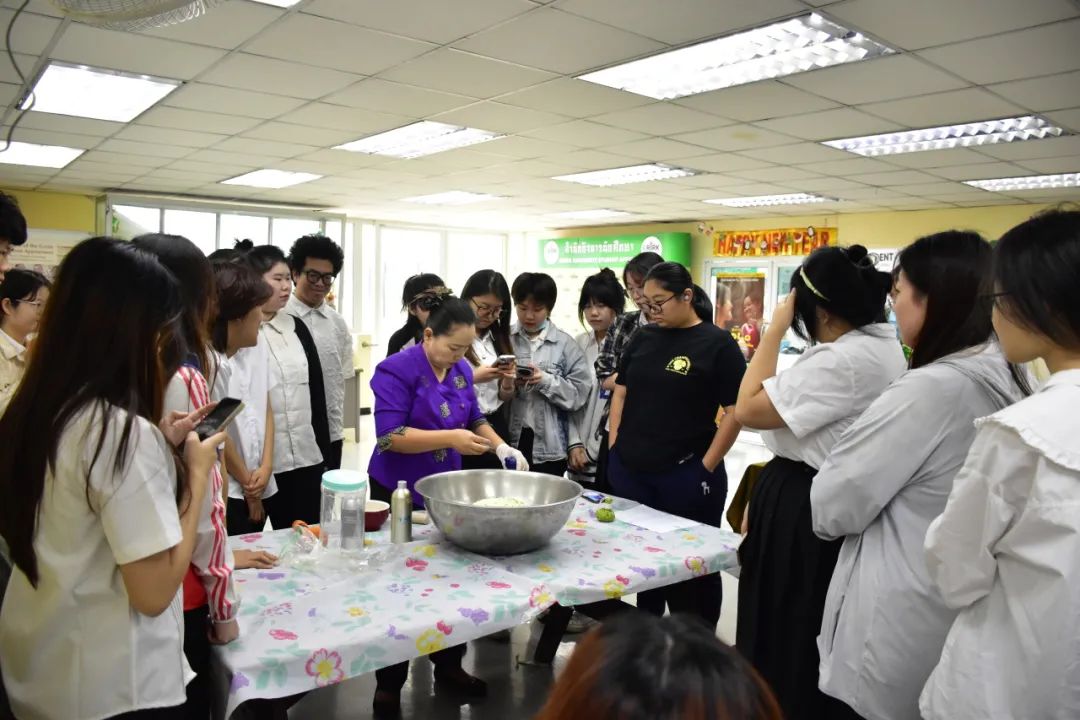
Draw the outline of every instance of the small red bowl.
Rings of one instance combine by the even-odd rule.
[[[365,507],[365,532],[375,532],[381,529],[383,525],[388,518],[390,513],[390,507],[388,503],[382,501],[372,500],[367,500]]]

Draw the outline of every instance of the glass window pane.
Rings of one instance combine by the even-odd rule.
[[[376,276],[376,225],[369,223],[363,223],[360,229],[360,280],[359,284],[360,312],[360,334],[374,335],[376,331],[377,289]]]
[[[474,272],[484,269],[492,269],[505,274],[506,256],[506,239],[505,235],[491,234],[459,233],[450,232],[447,241],[447,275],[444,279],[455,292],[460,295],[466,281]]]
[[[340,245],[342,242],[342,225],[341,221],[335,220],[329,220],[325,222],[325,228],[324,232],[326,236],[330,238]]]
[[[440,251],[442,232],[436,231],[382,227],[379,232],[379,248],[380,258],[378,278],[381,284],[377,330],[378,342],[385,344],[392,333],[404,324],[405,316],[401,308],[402,290],[406,279],[415,274],[426,272],[441,274]]]
[[[157,233],[161,231],[161,212],[160,208],[118,205],[112,205],[112,222],[111,235],[116,237],[130,239],[145,233]]]
[[[320,233],[320,221],[312,219],[288,218],[272,218],[271,239],[272,244],[280,248],[287,254],[295,241],[302,236]]]
[[[220,218],[220,235],[218,243],[219,248],[232,248],[237,240],[250,239],[255,246],[269,244],[269,218],[265,216],[260,216],[233,214],[222,214]]]
[[[194,243],[203,253],[208,255],[216,250],[217,224],[217,213],[207,212],[165,209],[164,214],[164,232],[185,237]]]
[[[355,272],[355,248],[354,229],[352,224],[348,223],[345,228],[345,238],[342,244],[345,257],[345,262],[339,288],[341,294],[338,309],[345,319],[350,327],[357,327],[354,314],[356,292],[354,279],[358,276]],[[334,238],[329,233],[329,227],[331,223],[327,222],[328,237]],[[340,231],[340,223],[337,224]]]

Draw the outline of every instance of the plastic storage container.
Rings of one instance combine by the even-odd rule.
[[[323,474],[321,487],[320,540],[325,550],[352,553],[363,551],[364,546],[365,507],[367,491],[367,480],[364,474],[356,471],[342,470],[332,470]]]

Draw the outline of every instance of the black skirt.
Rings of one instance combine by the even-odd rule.
[[[813,534],[811,521],[810,488],[816,470],[803,463],[775,457],[763,470],[750,500],[748,533],[739,550],[740,564],[737,647],[771,686],[788,720],[827,718],[827,697],[818,690],[819,658],[816,639],[820,631],[825,599],[842,541],[823,541]]]

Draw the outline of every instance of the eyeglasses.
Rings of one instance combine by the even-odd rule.
[[[497,316],[501,315],[504,309],[504,305],[489,305],[470,299],[471,304],[475,307],[477,314],[489,317]]]
[[[30,300],[15,300],[13,304],[22,304],[29,305],[35,307],[38,311],[42,310],[45,304],[43,301],[37,300],[32,301]]]
[[[653,314],[657,314],[661,313],[665,304],[678,296],[677,294],[673,294],[666,299],[658,303],[647,301],[643,304],[644,309]]]
[[[332,285],[336,277],[336,273],[322,273],[312,270],[305,270],[303,273],[308,282],[313,285],[324,285],[328,287]]]

